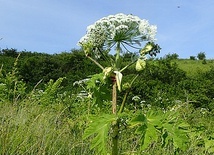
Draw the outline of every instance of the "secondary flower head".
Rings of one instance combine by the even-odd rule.
[[[104,48],[109,49],[113,46],[118,42],[123,44],[130,45],[136,44],[140,46],[141,46],[141,42],[145,41],[149,41],[151,42],[155,41],[155,36],[157,31],[157,27],[153,25],[150,25],[148,21],[143,19],[143,20],[136,16],[131,15],[127,15],[120,13],[121,14],[112,15],[102,18],[94,23],[94,24],[87,27],[87,31],[86,35],[81,38],[78,43],[79,46],[83,47],[84,50],[87,49],[87,51],[97,48]]]

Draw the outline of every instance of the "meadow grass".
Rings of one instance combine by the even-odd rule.
[[[61,104],[55,104],[46,106],[40,105],[35,101],[31,101],[27,99],[21,102],[19,106],[6,102],[0,104],[0,154],[5,154],[9,155],[20,154],[25,155],[29,154],[36,155],[40,154],[59,155],[94,155],[95,153],[90,147],[89,139],[83,141],[82,136],[87,123],[87,119],[85,107],[88,104],[84,102],[70,103],[73,104],[78,104],[78,109],[73,109],[73,115],[68,113],[68,106]],[[213,127],[214,119],[212,114],[205,110],[203,113],[199,110],[195,110],[187,105],[183,105],[186,107],[181,109],[180,113],[184,120],[186,120],[193,126],[206,127],[206,130],[201,130],[195,135],[191,135],[191,142],[189,148],[185,151],[176,152],[181,155],[212,154],[205,151],[204,146],[203,137],[212,136],[214,128]],[[141,151],[139,141],[140,136],[134,134],[134,129],[123,130],[120,136],[119,144],[120,150],[119,149],[120,154],[129,155],[139,155],[143,154],[147,155],[154,154],[160,154],[169,155],[174,154],[176,150],[174,149],[172,144],[170,143],[164,148],[161,147],[160,143],[156,142],[151,144],[145,151]],[[106,145],[111,146],[111,141]],[[161,136],[159,140],[161,141]]]
[[[84,154],[88,154],[89,149],[86,144],[82,141],[83,128],[78,128],[78,126],[73,124],[73,119],[69,118],[65,115],[66,107],[62,105],[52,106],[46,106],[46,107],[39,105],[30,103],[29,101],[25,101],[22,105],[17,106],[9,103],[0,104],[0,154],[14,155],[15,154],[48,154],[52,155],[57,154],[77,154],[81,155]]]
[[[185,71],[186,72],[188,76],[193,76],[197,74],[198,73],[203,72],[203,73],[210,70],[212,66],[213,68],[214,66],[214,60],[205,60],[203,63],[203,60],[197,60],[181,59],[177,59],[179,60],[174,60],[171,62],[175,62],[181,70]]]

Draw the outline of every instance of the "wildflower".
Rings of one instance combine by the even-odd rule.
[[[139,102],[140,101],[140,97],[139,96],[136,96],[132,97],[132,100],[136,102]]]
[[[81,38],[77,44],[87,50],[85,54],[91,53],[88,51],[91,51],[96,48],[106,48],[108,49],[112,47],[116,42],[120,42],[125,44],[127,45],[131,45],[137,43],[139,46],[141,41],[147,41],[154,42],[152,41],[156,40],[155,37],[157,31],[157,27],[154,25],[150,25],[148,21],[143,19],[143,20],[136,16],[119,13],[119,14],[114,15],[110,15],[106,17],[102,18],[94,23],[94,24],[87,27],[87,31],[86,35]]]

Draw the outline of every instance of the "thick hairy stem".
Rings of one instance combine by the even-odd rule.
[[[118,146],[119,132],[119,123],[117,120],[114,125],[113,123],[112,129],[113,129],[112,143],[113,143],[112,151],[112,155],[118,155]]]
[[[120,49],[120,44],[118,41],[116,48],[116,54],[115,63],[116,67],[115,65],[116,69],[119,69],[120,63],[119,65],[120,53],[121,47]]]
[[[115,114],[116,114],[117,102],[117,87],[116,80],[113,84],[112,93],[112,113]]]
[[[118,121],[114,121],[112,124],[112,128],[113,132],[112,139],[113,146],[112,147],[112,155],[118,155],[118,143],[119,129],[119,125]],[[115,75],[112,79],[113,84],[112,89],[112,113],[116,115],[117,113],[117,85]]]

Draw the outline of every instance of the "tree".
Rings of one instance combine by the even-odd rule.
[[[206,57],[205,52],[202,52],[198,53],[197,57],[199,60],[203,60],[207,58]]]

